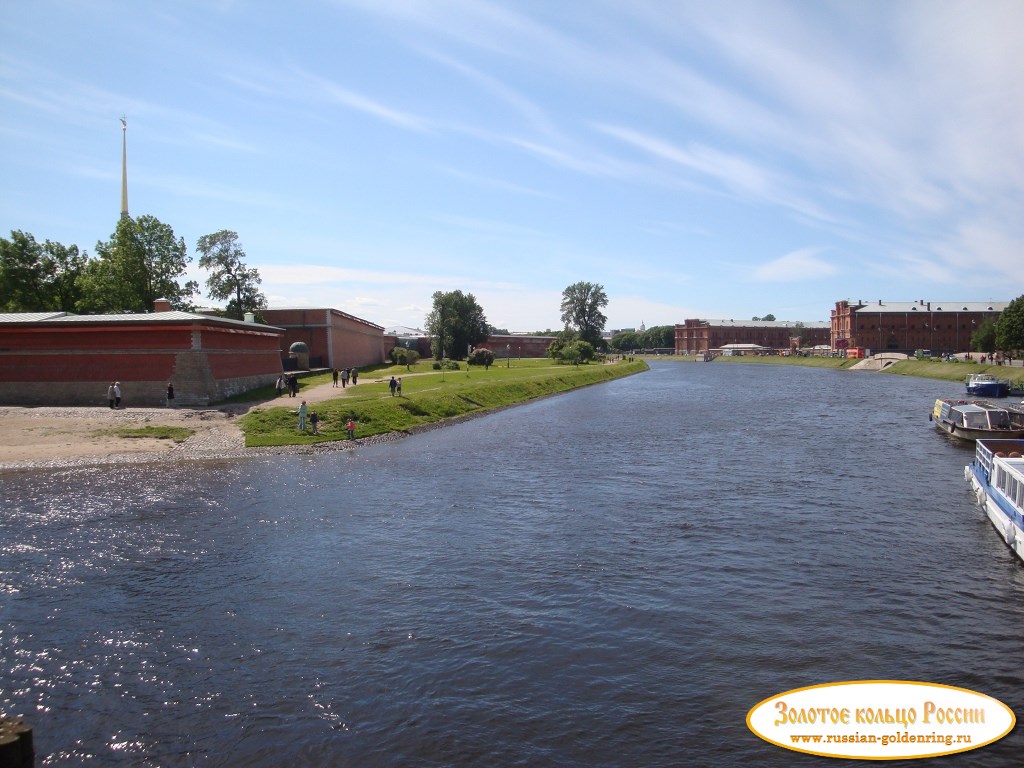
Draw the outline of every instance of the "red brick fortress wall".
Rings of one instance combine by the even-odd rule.
[[[177,406],[203,406],[260,386],[272,384],[281,371],[280,344],[281,330],[267,326],[176,318],[164,320],[138,317],[93,322],[79,317],[42,322],[0,325],[0,402],[15,405],[107,405],[107,389],[111,382],[120,381],[124,406],[164,406],[168,381],[174,383]]]
[[[393,337],[385,338],[382,327],[340,311],[328,308],[312,308],[308,309],[269,309],[262,312],[263,318],[269,323],[285,330],[282,348],[285,357],[292,343],[303,342],[308,346],[312,365],[319,358],[319,367],[330,368],[342,368],[375,365],[385,362],[393,343]]]

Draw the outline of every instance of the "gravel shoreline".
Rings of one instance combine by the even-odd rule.
[[[446,427],[503,410],[509,406],[464,415],[411,428],[406,431],[385,433],[352,440],[331,441],[300,445],[246,447],[243,433],[234,421],[235,417],[249,411],[248,405],[210,409],[181,409],[135,408],[109,412],[104,408],[74,408],[46,407],[28,408],[0,407],[0,428],[14,412],[21,421],[36,419],[48,426],[64,421],[74,425],[71,434],[88,432],[103,428],[165,424],[198,428],[186,441],[170,444],[163,440],[160,449],[140,450],[123,450],[129,440],[119,440],[120,449],[90,451],[85,447],[80,454],[48,458],[0,459],[0,474],[97,466],[159,464],[174,462],[241,460],[254,457],[292,455],[318,455],[395,442],[411,435]]]

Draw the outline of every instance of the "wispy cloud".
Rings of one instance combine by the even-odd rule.
[[[770,262],[761,265],[754,269],[752,275],[754,280],[760,282],[805,282],[831,276],[837,273],[837,267],[820,257],[821,250],[813,247],[790,252]]]
[[[307,94],[318,100],[352,109],[398,127],[420,131],[429,131],[432,127],[431,121],[413,113],[397,109],[356,91],[345,87],[327,78],[296,68],[293,72],[308,85]]]

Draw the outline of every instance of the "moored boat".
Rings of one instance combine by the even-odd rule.
[[[978,502],[984,509],[990,521],[1003,540],[1020,559],[1024,562],[1024,440],[992,439],[977,440],[975,460],[963,470],[966,478],[975,492]]]
[[[955,437],[965,440],[975,440],[987,438],[996,438],[1009,439],[1024,438],[1024,409],[1013,406],[1003,406],[981,400],[968,401],[962,400],[936,399],[930,418],[938,428]]]
[[[994,375],[987,373],[978,373],[968,375],[966,382],[966,391],[968,395],[982,397],[1006,397],[1010,388],[1008,381],[997,380]]]

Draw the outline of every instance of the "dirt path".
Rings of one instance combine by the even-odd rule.
[[[199,458],[238,455],[245,450],[244,438],[236,419],[254,408],[284,407],[296,410],[303,399],[312,404],[343,397],[354,390],[352,385],[344,389],[328,383],[301,390],[297,398],[282,397],[255,404],[231,405],[207,408],[155,408],[135,407],[112,410],[106,407],[28,407],[0,406],[0,470],[62,466],[99,462],[110,463],[170,458]],[[193,430],[194,434],[180,444],[167,439],[127,438],[104,433],[110,430],[124,427],[137,428],[147,426],[177,426]],[[388,380],[367,378],[364,383]]]

